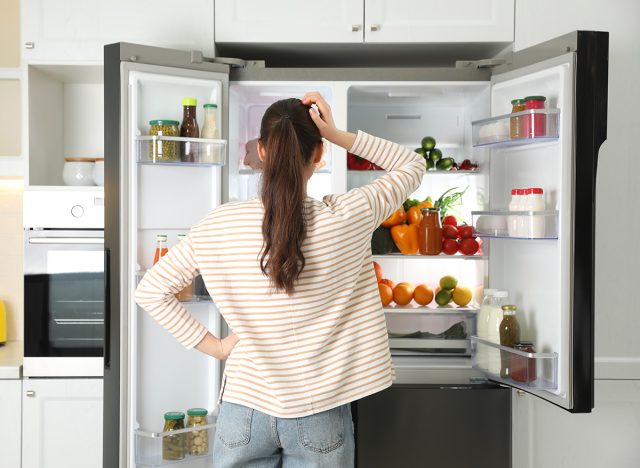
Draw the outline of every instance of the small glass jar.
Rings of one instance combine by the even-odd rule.
[[[191,455],[203,455],[208,453],[208,442],[209,438],[208,429],[204,429],[202,430],[196,430],[189,432],[188,443],[188,453]],[[188,416],[187,427],[194,427],[207,425],[207,410],[203,408],[192,408],[187,411]]]
[[[533,383],[536,379],[536,358],[513,354],[511,358],[511,378],[515,381],[527,383]],[[514,347],[514,349],[527,353],[535,353],[535,349],[532,342],[528,341],[519,341]]]
[[[64,183],[70,186],[94,186],[93,171],[95,163],[95,158],[65,158],[65,162],[62,175]]]
[[[421,208],[422,218],[419,229],[419,251],[421,255],[437,255],[441,253],[442,249],[442,227],[440,217],[440,210],[436,208]]]
[[[542,113],[532,113],[530,114],[524,115],[524,126],[525,132],[524,136],[531,138],[546,136],[546,114]],[[527,96],[525,99],[525,110],[545,109],[546,96]]]
[[[524,135],[523,115],[519,115],[517,116],[512,116],[510,119],[510,138],[513,139],[522,138]],[[525,110],[525,99],[515,99],[511,101],[512,107],[512,113],[520,112]]]
[[[152,140],[149,146],[149,159],[152,161],[180,161],[178,150],[178,141]],[[160,136],[179,137],[179,122],[174,120],[149,120],[150,127],[149,132],[149,136]]]
[[[516,315],[517,306],[510,304],[502,305],[503,317],[499,327],[500,343],[501,346],[512,348],[520,341],[520,327]],[[501,351],[501,365],[500,376],[504,378],[512,378],[511,358],[513,353],[505,351]]]
[[[185,458],[186,454],[186,432],[174,435],[165,435],[162,440],[162,458],[165,460],[181,460]],[[164,414],[165,423],[164,424],[163,432],[175,431],[177,430],[184,429],[184,421],[185,415],[181,412],[168,412]]]

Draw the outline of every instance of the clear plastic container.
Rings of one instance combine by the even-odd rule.
[[[494,290],[485,290],[485,296],[482,305],[478,314],[477,335],[481,339],[498,344],[500,344],[500,338],[499,327],[503,317],[502,306],[508,302],[508,291]],[[477,350],[482,354],[477,357],[477,363],[480,368],[493,374],[500,374],[501,366],[501,359],[499,351],[495,349],[485,347]]]

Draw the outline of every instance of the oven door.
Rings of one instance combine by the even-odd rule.
[[[25,347],[24,376],[102,376],[102,361],[104,342],[104,243],[102,230],[44,230],[25,229],[24,311]]]

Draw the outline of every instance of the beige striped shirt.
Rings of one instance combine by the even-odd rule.
[[[308,197],[305,202],[306,238],[301,247],[307,262],[297,281],[293,296],[274,291],[260,269],[258,260],[263,243],[261,228],[264,212],[260,199],[222,205],[213,210],[201,221],[144,276],[136,292],[136,301],[188,349],[199,343],[208,331],[173,296],[200,273],[219,311],[240,339],[225,365],[222,399],[254,408],[277,417],[300,417],[327,410],[390,387],[394,376],[385,321],[372,264],[371,234],[419,186],[425,171],[424,159],[413,151],[391,142],[359,132],[350,152],[366,158],[389,172],[370,184],[339,195],[329,195],[318,201]]]

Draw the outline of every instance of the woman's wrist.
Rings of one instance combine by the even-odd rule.
[[[334,144],[343,148],[348,151],[353,145],[356,139],[357,135],[353,133],[341,130],[336,128],[327,138],[330,142]]]

